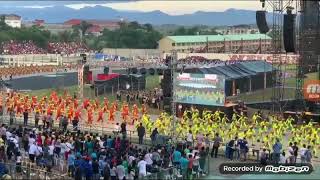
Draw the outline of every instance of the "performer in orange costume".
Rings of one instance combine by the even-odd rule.
[[[94,109],[95,111],[99,110],[99,100],[97,99],[95,99],[94,105]]]
[[[72,107],[69,107],[68,116],[68,120],[71,121],[73,120],[74,111]]]
[[[104,101],[104,109],[105,107],[107,111],[109,107],[109,103],[107,98],[105,96]]]
[[[111,109],[110,107],[109,114],[109,121],[114,121],[114,116],[115,110],[114,105]]]
[[[146,114],[147,112],[146,105],[144,104],[142,104],[142,110],[141,108],[142,114]]]
[[[78,109],[78,106],[79,104],[77,99],[74,99],[73,104],[75,109]]]
[[[132,110],[133,118],[132,125],[134,125],[134,122],[138,120],[139,112],[138,108],[136,104],[134,104],[133,107],[133,112]]]
[[[88,107],[90,103],[88,99],[85,99],[83,102],[83,108],[86,109],[88,108],[86,107]]]
[[[116,101],[114,102],[113,103],[111,109],[114,109],[112,110],[117,111],[117,105]]]
[[[49,105],[47,109],[47,115],[51,114],[52,112],[50,105]]]
[[[74,118],[80,120],[81,110],[82,109],[78,109],[75,113],[75,114]]]
[[[125,121],[127,121],[127,119],[129,115],[129,108],[127,103],[124,103],[122,109],[122,119]]]
[[[97,122],[103,121],[103,118],[104,110],[105,109],[101,108],[98,113],[98,117]]]
[[[91,107],[89,110],[88,108],[87,116],[88,120],[88,124],[91,125],[93,121],[93,113]]]
[[[59,107],[57,107],[56,114],[56,120],[58,120],[58,119],[62,114],[62,109],[59,105]]]

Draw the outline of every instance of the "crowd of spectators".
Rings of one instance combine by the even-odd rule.
[[[133,144],[126,138],[125,123],[122,123],[120,131],[111,135],[102,135],[79,131],[64,131],[60,129],[45,128],[40,126],[36,128],[30,129],[21,126],[17,127],[9,127],[3,124],[0,129],[0,164],[3,168],[0,172],[0,177],[9,172],[2,163],[15,163],[15,173],[25,173],[21,169],[25,163],[29,163],[34,168],[42,168],[49,172],[58,172],[63,173],[68,172],[68,176],[72,177],[77,180],[84,178],[91,180],[98,180],[102,177],[105,179],[139,179],[169,168],[173,166],[181,170],[182,175],[186,177],[193,171],[197,173],[204,173],[204,167],[208,151],[203,147],[199,149],[188,145],[182,144],[173,145],[169,143],[149,147]]]
[[[31,41],[26,41],[20,42],[14,41],[10,41],[8,42],[4,42],[1,44],[2,50],[1,54],[11,55],[28,54],[46,54],[46,50],[39,47]]]
[[[41,48],[31,41],[24,41],[20,42],[16,41],[8,41],[10,42],[5,42],[1,43],[0,48],[0,54],[6,55],[10,55],[31,54],[49,54],[47,53],[56,54],[65,54],[67,55],[79,53],[84,53],[89,51],[88,47],[84,44],[79,42],[72,42],[68,43],[64,42],[60,42],[48,43],[48,46],[45,48]]]
[[[72,42],[68,43],[64,42],[55,42],[53,43],[49,43],[47,48],[49,53],[54,54],[65,54],[69,55],[70,54],[83,53],[88,52],[88,49],[86,45],[82,43],[78,42]]]
[[[74,69],[78,66],[74,65],[59,66],[49,65],[40,65],[42,66],[34,65],[29,65],[31,66],[26,66],[8,67],[4,67],[0,68],[0,77],[1,79],[14,78],[14,77],[27,75],[41,73],[47,73],[54,72],[60,70],[66,71],[72,69]]]

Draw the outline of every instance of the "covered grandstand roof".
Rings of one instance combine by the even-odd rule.
[[[256,75],[263,72],[271,72],[272,70],[272,66],[270,63],[263,61],[252,61],[248,62],[241,62],[233,64],[225,65],[220,65],[212,67],[200,68],[185,68],[184,72],[187,73],[196,73],[207,74],[211,74],[224,75],[227,80],[236,79],[252,76]]]
[[[184,43],[205,42],[210,41],[208,42],[222,41],[226,40],[227,41],[231,41],[250,40],[254,40],[265,39],[269,40],[272,38],[267,35],[263,34],[241,34],[237,35],[194,35],[176,36],[168,36],[168,38],[169,38],[177,43]]]

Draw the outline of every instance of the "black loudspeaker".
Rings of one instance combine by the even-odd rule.
[[[142,68],[138,71],[140,71],[140,74],[145,75],[147,72],[145,68]]]
[[[150,75],[154,75],[155,73],[155,69],[153,68],[151,68],[148,70]]]
[[[133,74],[137,74],[138,73],[138,69],[136,68],[131,68],[130,72]]]
[[[256,22],[260,33],[265,34],[269,31],[269,29],[266,19],[266,11],[256,11]]]
[[[158,76],[159,75],[163,75],[163,69],[157,69]]]
[[[163,90],[163,96],[166,97],[171,97],[172,95],[172,83],[171,70],[169,69],[165,69],[164,72],[163,78],[161,82],[161,87]]]
[[[295,15],[293,14],[285,14],[284,16],[283,29],[283,33],[284,47],[286,52],[295,52],[295,19]]]
[[[90,68],[89,65],[85,65],[83,68],[83,80],[84,84],[90,84],[89,75]]]
[[[104,72],[103,70],[104,74],[108,75],[109,73],[109,68],[110,67],[106,66],[104,68]]]

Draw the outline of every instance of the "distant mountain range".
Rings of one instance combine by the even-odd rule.
[[[208,12],[198,11],[192,14],[176,15],[169,15],[160,11],[145,12],[133,11],[121,11],[117,10],[107,7],[97,5],[93,7],[87,7],[79,9],[78,10],[61,5],[58,6],[39,8],[18,7],[14,8],[0,8],[0,14],[9,14],[13,13],[22,16],[24,20],[44,19],[47,23],[61,23],[67,20],[75,18],[84,19],[97,19],[101,20],[103,19],[118,20],[122,18],[128,21],[136,21],[140,23],[148,23],[156,25],[168,24],[185,25],[198,25],[221,26],[227,25],[250,24],[256,24],[256,18],[255,11],[246,10],[230,9],[223,12]],[[267,21],[272,22],[272,17],[270,13],[267,17]]]

